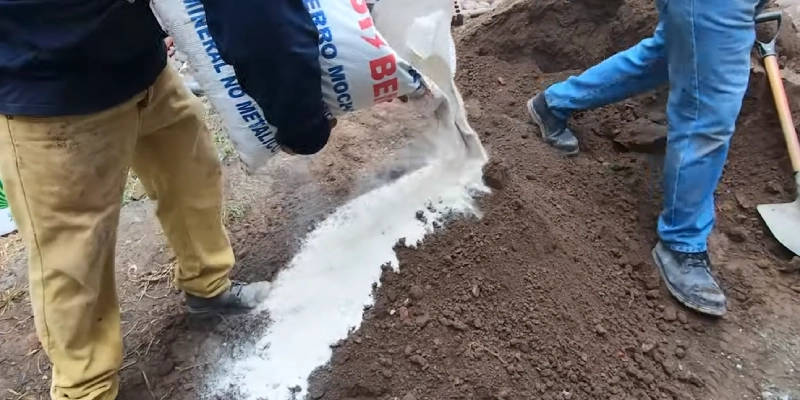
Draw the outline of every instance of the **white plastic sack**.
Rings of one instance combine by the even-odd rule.
[[[320,34],[320,57],[323,99],[333,116],[370,107],[378,103],[388,101],[402,95],[426,91],[420,75],[389,46],[375,27],[365,0],[304,0],[305,5]],[[241,159],[249,171],[254,171],[280,150],[275,138],[276,128],[266,120],[261,109],[241,88],[237,81],[232,67],[222,60],[206,24],[205,13],[200,0],[152,0],[153,8],[164,28],[173,38],[177,49],[187,54],[194,77],[205,91],[211,103],[218,112]]]
[[[396,51],[400,57],[412,63],[415,67],[430,83],[437,95],[442,95],[447,99],[436,112],[437,120],[446,125],[442,132],[454,132],[463,140],[469,159],[485,161],[488,157],[476,133],[469,123],[463,100],[455,82],[456,64],[456,52],[451,30],[451,22],[454,9],[453,0],[371,0],[374,23],[388,42]]]

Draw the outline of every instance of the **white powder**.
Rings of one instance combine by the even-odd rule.
[[[414,245],[433,230],[432,221],[442,219],[443,213],[477,214],[470,191],[486,191],[481,179],[482,161],[459,161],[434,164],[405,176],[391,184],[372,191],[342,206],[312,232],[290,265],[277,276],[268,299],[263,305],[273,321],[255,347],[240,359],[227,361],[223,373],[213,379],[216,394],[235,386],[247,400],[285,400],[290,397],[290,388],[299,386],[302,390],[295,398],[303,398],[310,373],[328,362],[332,353],[330,345],[346,337],[350,330],[360,325],[364,306],[373,303],[371,292],[373,283],[378,282],[382,264],[389,262],[397,269],[398,263],[393,247],[400,238],[405,238],[408,245]],[[415,216],[418,210],[425,210],[427,223],[422,222]],[[427,209],[428,204],[435,206],[435,213]]]
[[[263,309],[269,312],[272,322],[253,349],[245,349],[237,360],[222,361],[223,369],[213,380],[211,394],[218,394],[236,388],[244,400],[285,400],[292,397],[290,388],[301,388],[294,398],[302,399],[305,395],[309,376],[315,369],[326,364],[332,355],[330,345],[345,337],[361,323],[364,306],[373,303],[371,286],[379,280],[382,265],[388,262],[398,269],[398,261],[392,247],[403,237],[408,245],[415,245],[433,230],[433,222],[442,220],[443,214],[477,215],[470,191],[489,191],[483,186],[481,169],[486,159],[486,153],[466,119],[466,111],[454,81],[455,69],[454,45],[450,32],[451,2],[447,0],[416,1],[383,1],[375,6],[375,24],[398,53],[407,56],[423,75],[431,79],[432,95],[410,102],[434,112],[439,126],[423,137],[431,146],[433,163],[386,186],[374,190],[342,206],[311,233],[290,265],[278,275]],[[415,216],[420,209],[424,211],[426,224]]]

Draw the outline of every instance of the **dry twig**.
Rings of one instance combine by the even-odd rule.
[[[473,353],[476,348],[479,351],[484,351],[490,354],[498,359],[501,363],[506,364],[508,363],[498,354],[498,353],[491,350],[478,342],[471,342],[468,346],[468,350]]]

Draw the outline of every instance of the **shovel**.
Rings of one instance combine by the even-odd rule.
[[[800,195],[800,146],[780,73],[777,61],[776,42],[778,33],[770,42],[757,41],[756,46],[765,68],[788,150],[798,195]],[[790,203],[757,205],[757,210],[776,239],[784,246],[795,254],[800,256],[800,196]],[[773,21],[777,21],[778,26],[777,33],[781,30],[782,16],[781,12],[769,12],[758,15],[755,20],[756,24]]]

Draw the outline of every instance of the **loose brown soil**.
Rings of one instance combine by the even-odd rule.
[[[657,19],[650,1],[542,1],[515,2],[464,31],[460,43],[460,81],[476,131],[480,132],[495,161],[486,179],[496,192],[480,201],[485,214],[481,221],[459,221],[415,250],[400,249],[400,275],[385,271],[374,308],[367,312],[361,330],[335,350],[331,367],[320,370],[311,393],[319,399],[713,399],[759,398],[767,380],[797,386],[783,361],[798,360],[796,340],[784,360],[746,341],[775,325],[764,310],[793,318],[782,330],[798,322],[796,276],[777,272],[791,256],[770,237],[754,208],[755,204],[786,201],[793,196],[787,159],[769,97],[755,90],[742,115],[724,179],[718,190],[718,228],[711,240],[717,274],[729,294],[731,313],[719,322],[681,309],[664,290],[652,264],[650,251],[657,240],[654,221],[659,210],[659,163],[664,144],[664,93],[650,94],[620,104],[574,116],[573,128],[581,135],[582,156],[564,160],[539,141],[523,107],[528,98],[550,85],[632,44],[651,32]],[[754,89],[760,89],[765,80],[754,80]]]
[[[800,350],[795,331],[800,324],[800,281],[790,254],[772,238],[755,211],[756,204],[784,202],[794,197],[788,162],[764,76],[757,64],[717,198],[717,229],[710,241],[716,272],[729,296],[729,314],[718,321],[689,312],[673,301],[661,284],[650,257],[660,199],[659,178],[665,119],[663,91],[574,116],[573,127],[581,139],[582,155],[565,159],[541,142],[524,109],[525,100],[551,84],[588,67],[650,34],[657,18],[649,0],[509,0],[497,12],[467,24],[459,33],[459,80],[472,121],[492,157],[485,176],[494,193],[479,200],[483,218],[452,222],[416,249],[398,248],[401,272],[384,271],[373,307],[365,312],[362,327],[335,347],[332,362],[314,374],[309,397],[316,400],[575,399],[759,399],[768,387],[799,391],[797,374]],[[256,196],[246,219],[230,225],[240,265],[235,274],[240,279],[270,279],[296,250],[303,233],[341,202],[401,174],[416,163],[385,164],[386,149],[398,149],[425,121],[389,117],[401,111],[397,104],[355,117],[321,158],[308,163],[300,174],[296,162],[265,180],[272,193],[268,202]],[[127,352],[121,399],[198,399],[205,374],[216,361],[250,341],[268,317],[244,316],[198,325],[184,317],[179,297],[160,281],[159,292],[142,292],[141,283],[153,266],[170,262],[168,251],[158,252],[160,242],[145,238],[154,225],[141,226],[135,221],[123,224],[121,275],[132,261],[143,269],[121,279]],[[22,302],[10,308],[1,324],[0,350],[0,399],[45,399],[48,369]],[[795,63],[796,33],[791,26],[780,43],[793,56],[783,59],[788,80]],[[379,174],[352,173],[381,167]],[[800,87],[787,82],[791,95]]]

